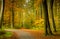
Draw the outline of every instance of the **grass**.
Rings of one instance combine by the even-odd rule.
[[[12,32],[8,32],[3,29],[0,29],[0,39],[7,38],[11,37],[12,36]]]

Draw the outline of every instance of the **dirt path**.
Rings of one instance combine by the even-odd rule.
[[[18,38],[19,39],[34,39],[34,38],[30,33],[26,32],[23,30],[16,30],[12,29],[14,30],[6,29],[8,31],[14,32]]]
[[[52,36],[47,36],[43,35],[43,31],[35,30],[23,29],[14,30],[13,28],[13,30],[9,29],[11,30],[7,29],[7,31],[10,31],[15,33],[15,34],[18,38],[19,39],[60,39],[60,35],[53,36],[51,35]]]

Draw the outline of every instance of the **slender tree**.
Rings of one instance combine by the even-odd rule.
[[[14,0],[11,1],[12,5],[12,23],[11,21],[13,28],[14,26]]]
[[[53,34],[51,30],[49,20],[48,11],[47,4],[47,0],[44,0],[43,5],[44,11],[45,23],[45,31],[46,29],[45,33],[46,31],[46,35],[51,34],[52,35]]]
[[[2,9],[0,20],[0,29],[2,26],[4,14],[5,4],[5,0],[2,0],[2,5],[1,9],[2,7],[1,11]]]
[[[40,7],[41,11],[40,9],[41,13],[41,19],[42,17],[42,13],[43,15],[42,10],[42,6],[43,8],[42,2]]]

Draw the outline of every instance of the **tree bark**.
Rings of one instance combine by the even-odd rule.
[[[11,21],[12,25],[12,29],[14,26],[14,0],[12,0],[12,23]]]
[[[43,5],[44,10],[45,14],[44,12],[45,20],[45,28],[46,32],[45,30],[46,34],[46,35],[51,34],[52,34],[52,32],[50,26],[49,20],[48,11],[47,4],[47,0],[44,0]]]
[[[3,0],[3,4],[2,7],[3,9],[1,15],[0,26],[1,29],[2,27],[3,20],[4,14],[5,4],[5,0]]]
[[[51,12],[52,19],[54,31],[56,32],[56,27],[54,19],[53,8],[53,6],[54,0],[50,0],[50,4]]]

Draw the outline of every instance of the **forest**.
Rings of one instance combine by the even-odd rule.
[[[15,31],[12,29],[19,30],[23,29],[23,30],[27,29],[28,31],[27,32],[29,31],[30,32],[29,30],[34,30],[31,32],[36,31],[35,30],[39,33],[40,33],[44,32],[42,33],[47,36],[48,35],[53,35],[60,34],[60,0],[0,0],[0,32],[1,34],[0,38],[3,39],[1,37],[3,37],[3,33],[4,34],[7,36],[9,36],[7,35],[11,36],[11,32],[7,32],[6,31],[12,30]],[[6,32],[5,34],[4,31],[5,32]],[[37,39],[38,39],[38,38],[37,37]],[[39,37],[39,39],[40,39],[40,38]]]

